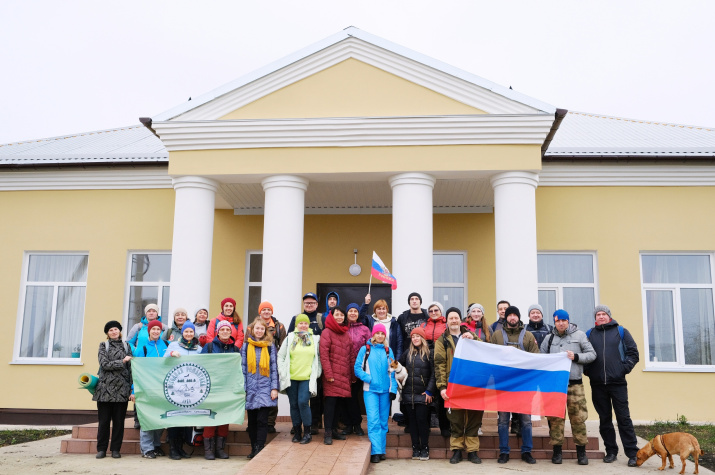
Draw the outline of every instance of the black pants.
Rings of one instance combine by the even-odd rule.
[[[450,422],[447,416],[447,410],[445,407],[445,402],[441,395],[439,391],[436,396],[436,403],[435,407],[438,418],[440,432],[445,430],[450,431]]]
[[[330,396],[326,396],[324,400],[324,417],[325,429],[337,430],[338,417],[336,417],[336,411],[338,415],[343,412],[348,398]]]
[[[123,440],[124,425],[128,404],[128,402],[101,402],[97,401],[98,415],[97,451],[107,451],[110,437],[110,421],[112,426],[111,441],[111,451],[120,451]]]
[[[615,414],[621,439],[627,458],[635,457],[638,451],[637,440],[629,410],[627,384],[621,385],[591,385],[592,393],[592,400],[600,420],[599,430],[605,446],[607,454],[618,454],[618,448],[612,419],[612,410]]]
[[[258,446],[265,446],[267,434],[269,407],[262,407],[260,408],[247,410],[248,418],[248,432],[251,443],[253,447]]]
[[[316,397],[310,398],[310,405],[312,420],[312,427],[319,428],[322,420],[323,410],[322,404],[323,394],[323,389],[322,378],[318,378],[317,383],[317,393]]]
[[[429,406],[422,404],[413,404],[408,403],[403,405],[405,410],[405,414],[408,418],[410,422],[410,426],[409,426],[412,444],[413,448],[422,449],[428,448],[429,443],[430,423],[430,411]]]
[[[348,425],[355,426],[359,426],[362,422],[362,417],[360,405],[363,400],[362,391],[363,385],[363,381],[357,381],[351,384],[351,397],[347,402],[346,406]]]

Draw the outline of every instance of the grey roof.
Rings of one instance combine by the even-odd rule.
[[[143,125],[129,126],[70,135],[5,144],[0,144],[0,165],[13,165],[103,163],[155,163],[168,162],[168,152],[159,138]]]
[[[674,157],[715,157],[715,128],[702,127],[623,118],[580,112],[570,112],[565,117],[548,148],[545,157],[561,158],[570,157]]]

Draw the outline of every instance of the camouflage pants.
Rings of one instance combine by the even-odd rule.
[[[587,445],[587,434],[585,422],[588,418],[587,407],[587,403],[583,384],[576,384],[568,386],[567,399],[567,411],[571,425],[573,438],[576,445]],[[550,432],[550,445],[563,445],[564,439],[564,432],[565,418],[552,417],[547,417],[549,422]]]
[[[478,431],[482,424],[483,411],[456,409],[453,408],[448,410],[447,415],[451,425],[450,449],[455,450],[466,449],[467,452],[475,452],[479,450],[479,442]]]

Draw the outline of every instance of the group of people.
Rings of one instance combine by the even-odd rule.
[[[409,308],[394,318],[385,300],[376,301],[370,313],[371,295],[366,295],[363,303],[341,306],[338,293],[330,292],[326,298],[326,312],[318,313],[318,296],[310,291],[303,296],[303,313],[293,316],[287,329],[273,315],[273,307],[268,301],[259,304],[259,314],[245,331],[233,298],[222,300],[222,312],[209,322],[206,308],[196,311],[193,323],[182,308],[175,310],[171,327],[162,324],[155,304],[146,305],[144,318],[129,331],[128,339],[133,346],[122,341],[119,321],[108,322],[104,329],[108,339],[99,346],[100,375],[95,396],[99,410],[98,458],[106,456],[110,419],[113,423],[111,455],[118,458],[128,400],[132,400],[131,357],[177,357],[193,354],[241,352],[245,382],[248,430],[252,446],[250,459],[263,449],[268,432],[275,432],[278,392],[288,395],[294,443],[309,444],[324,422],[324,443],[328,445],[351,434],[363,435],[360,401],[364,401],[373,464],[385,459],[387,433],[392,401],[401,396],[400,409],[412,441],[413,459],[429,460],[429,435],[433,417],[443,437],[450,437],[451,463],[459,463],[465,450],[469,461],[481,464],[478,452],[483,411],[452,408],[446,411],[447,385],[456,347],[464,339],[509,346],[532,353],[565,353],[571,361],[566,412],[570,420],[579,464],[587,464],[586,449],[587,405],[582,374],[589,376],[593,401],[600,418],[600,432],[606,448],[605,463],[615,462],[618,452],[612,418],[614,410],[629,466],[635,466],[637,445],[629,413],[626,378],[639,359],[637,347],[629,332],[612,319],[610,309],[602,304],[594,309],[594,328],[585,332],[578,329],[564,309],[553,313],[554,327],[544,322],[543,308],[535,304],[528,309],[528,325],[522,323],[520,310],[506,301],[498,302],[498,319],[489,325],[482,304],[470,304],[464,317],[456,306],[445,310],[437,301],[422,309],[422,296],[415,291],[408,296]],[[499,463],[509,462],[509,427],[521,437],[521,459],[533,465],[531,414],[498,413]],[[229,426],[204,427],[205,458],[229,458],[224,449]],[[566,413],[563,417],[548,417],[553,463],[561,464]],[[161,430],[141,432],[141,451],[146,458],[164,455],[160,447]],[[168,435],[172,460],[189,457],[182,449],[184,428],[169,428]],[[395,373],[401,365],[407,374],[398,387]]]

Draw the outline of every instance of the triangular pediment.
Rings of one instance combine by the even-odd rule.
[[[523,114],[553,114],[554,107],[380,38],[351,27],[337,34],[195,99],[154,117],[155,121],[183,121],[249,118],[382,116],[388,115]],[[306,107],[305,103],[310,100],[300,96],[300,92],[320,90],[312,96],[312,107]],[[364,74],[364,81],[381,89],[372,94],[360,83]],[[341,94],[357,94],[352,102],[349,98],[338,99]],[[352,72],[360,72],[358,76],[345,81],[345,75]],[[380,96],[393,95],[388,102],[378,103]],[[421,99],[426,102],[423,107],[408,102]],[[362,106],[357,102],[364,98]],[[279,100],[285,101],[279,108]]]

